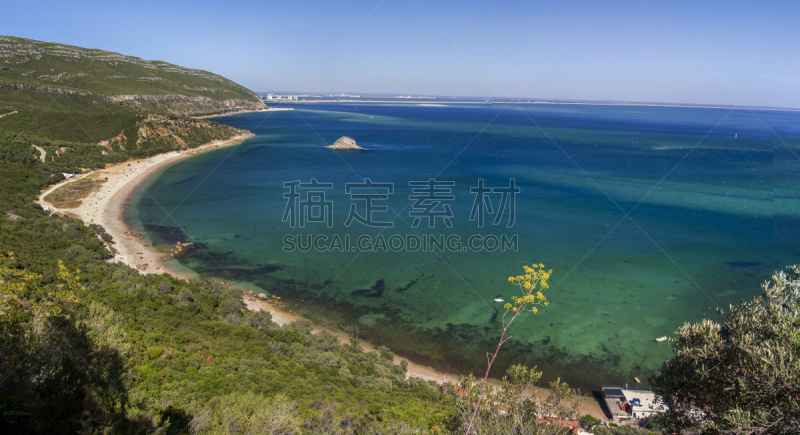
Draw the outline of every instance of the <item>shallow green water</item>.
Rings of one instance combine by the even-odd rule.
[[[204,247],[180,261],[201,274],[247,283],[289,301],[293,310],[389,347],[412,359],[459,371],[480,371],[501,330],[502,305],[493,298],[509,298],[515,290],[506,279],[522,272],[522,264],[543,263],[553,270],[548,308],[516,320],[497,369],[519,360],[540,367],[548,378],[559,376],[582,389],[645,378],[671,353],[668,345],[652,339],[673,333],[682,323],[715,316],[712,309],[752,297],[774,270],[799,261],[797,156],[800,132],[797,112],[564,105],[448,105],[440,107],[379,104],[318,104],[297,106],[302,110],[239,115],[218,120],[258,134],[239,146],[209,152],[180,162],[157,174],[133,200],[130,213],[155,242],[193,241]],[[351,248],[359,235],[380,236],[459,236],[463,245],[472,235],[517,237],[518,251],[408,250],[285,251],[284,236],[318,236],[349,238]],[[313,180],[334,185],[325,191],[325,200],[332,202],[332,228],[320,222],[294,228],[282,220],[286,205],[284,182]],[[483,229],[469,219],[475,195],[471,191],[481,177],[491,187],[507,187],[512,177],[518,187],[514,226],[507,228],[510,207],[497,226],[489,214]],[[373,214],[376,221],[394,221],[394,228],[371,228],[356,222],[345,226],[352,203],[363,216],[365,204],[345,194],[345,183],[358,183],[367,178],[376,183],[393,183],[394,191],[385,202],[389,210]],[[413,229],[415,203],[409,181],[452,181],[453,201],[444,201],[452,212],[452,229],[440,217],[430,229],[425,218]],[[370,151],[341,153],[321,148],[346,134]],[[502,194],[491,193],[493,211],[497,211]]]

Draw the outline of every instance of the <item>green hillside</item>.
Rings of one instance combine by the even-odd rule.
[[[0,140],[13,146],[15,158],[34,156],[36,146],[45,151],[52,175],[48,182],[60,181],[62,172],[72,173],[84,168],[96,168],[121,160],[145,157],[165,152],[192,148],[211,141],[228,139],[247,132],[209,121],[189,118],[194,115],[226,113],[236,110],[254,110],[266,107],[257,94],[219,75],[182,67],[159,61],[151,61],[111,52],[0,35]]]
[[[405,379],[405,366],[393,364],[389,349],[365,354],[358,346],[340,344],[333,335],[311,335],[309,321],[279,328],[266,313],[251,313],[243,304],[241,290],[214,280],[180,280],[169,276],[143,275],[123,264],[107,262],[115,242],[100,225],[89,225],[67,216],[49,215],[33,202],[43,189],[64,178],[61,173],[101,167],[122,160],[195,147],[213,140],[230,138],[247,132],[187,115],[227,110],[231,107],[262,108],[256,94],[226,79],[207,72],[100,51],[1,36],[0,69],[0,426],[3,433],[30,434],[122,433],[131,434],[220,433],[220,426],[241,425],[261,428],[247,433],[425,433],[448,418],[453,399],[432,382]],[[266,419],[282,417],[278,430],[266,429]],[[258,403],[257,416],[248,409]]]
[[[254,109],[263,107],[260,97],[255,93],[221,76],[205,71],[191,69],[159,61],[152,61],[107,51],[77,47],[8,36],[0,36],[0,107],[15,109],[27,109],[32,108],[57,109],[65,102],[67,111],[75,109],[109,111],[154,112],[177,115],[190,115],[212,113],[235,107]]]

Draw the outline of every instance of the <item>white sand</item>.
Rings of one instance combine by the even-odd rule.
[[[112,165],[106,168],[79,175],[55,185],[44,191],[39,197],[38,203],[51,212],[66,214],[82,220],[86,224],[100,224],[113,238],[113,246],[118,252],[112,261],[121,262],[137,269],[143,274],[156,274],[167,273],[185,279],[193,275],[186,272],[167,270],[162,259],[165,255],[157,251],[144,241],[142,236],[131,232],[123,217],[123,204],[141,182],[156,170],[184,158],[206,151],[239,143],[254,134],[249,133],[223,141],[217,141],[189,150],[162,154],[141,160],[133,160]],[[84,178],[101,180],[108,179],[98,190],[89,194],[78,207],[59,209],[44,199],[48,194],[64,185]]]

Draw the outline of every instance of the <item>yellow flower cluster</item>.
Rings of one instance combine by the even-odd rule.
[[[553,270],[545,270],[543,264],[534,264],[531,266],[523,266],[526,274],[522,275],[509,277],[509,282],[519,287],[522,294],[521,296],[512,296],[513,303],[507,303],[504,307],[507,312],[512,312],[518,313],[523,311],[538,312],[538,307],[546,307],[548,303],[542,291],[550,287],[547,282]]]

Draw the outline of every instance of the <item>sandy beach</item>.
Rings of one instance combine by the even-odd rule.
[[[113,238],[113,248],[118,252],[110,261],[121,262],[137,269],[142,274],[159,274],[166,273],[181,279],[188,279],[197,275],[189,271],[181,271],[168,268],[165,262],[165,254],[157,251],[142,236],[131,231],[123,217],[124,204],[128,198],[147,177],[159,169],[183,159],[206,151],[236,144],[254,135],[250,133],[222,141],[217,141],[189,150],[167,153],[140,160],[133,160],[112,165],[106,168],[79,175],[50,187],[40,194],[37,203],[50,212],[64,214],[80,219],[86,224],[100,224]],[[103,181],[97,190],[93,191],[81,200],[81,204],[73,208],[59,208],[43,199],[49,194],[63,186],[82,179]],[[303,317],[280,308],[280,304],[271,300],[265,301],[247,294],[243,291],[243,301],[249,310],[270,312],[273,322],[279,325],[285,325]],[[406,377],[415,377],[440,383],[448,382],[459,383],[460,374],[440,371],[430,367],[409,361]],[[581,399],[581,414],[591,414],[601,419],[605,416],[598,402],[589,396]],[[319,333],[324,331],[337,336],[342,343],[350,343],[350,337],[341,331],[315,325],[314,332]],[[361,345],[367,353],[376,349],[375,345],[361,340]],[[395,355],[395,363],[399,365],[403,358]],[[489,380],[494,384],[499,384],[499,380]],[[546,395],[548,390],[540,389]]]
[[[142,235],[131,232],[123,217],[123,205],[127,199],[150,174],[167,165],[202,152],[236,144],[254,135],[250,133],[226,140],[212,142],[193,149],[167,153],[140,160],[133,160],[111,165],[106,168],[79,175],[50,187],[41,193],[37,202],[49,212],[62,213],[80,219],[86,224],[100,224],[113,238],[112,246],[117,252],[112,261],[121,262],[137,269],[143,274],[156,274],[167,273],[185,280],[193,275],[188,273],[167,269],[162,258],[166,255],[157,251],[145,241]],[[73,208],[59,208],[44,199],[50,193],[66,185],[82,179],[104,181],[97,189],[81,200],[81,204]]]

